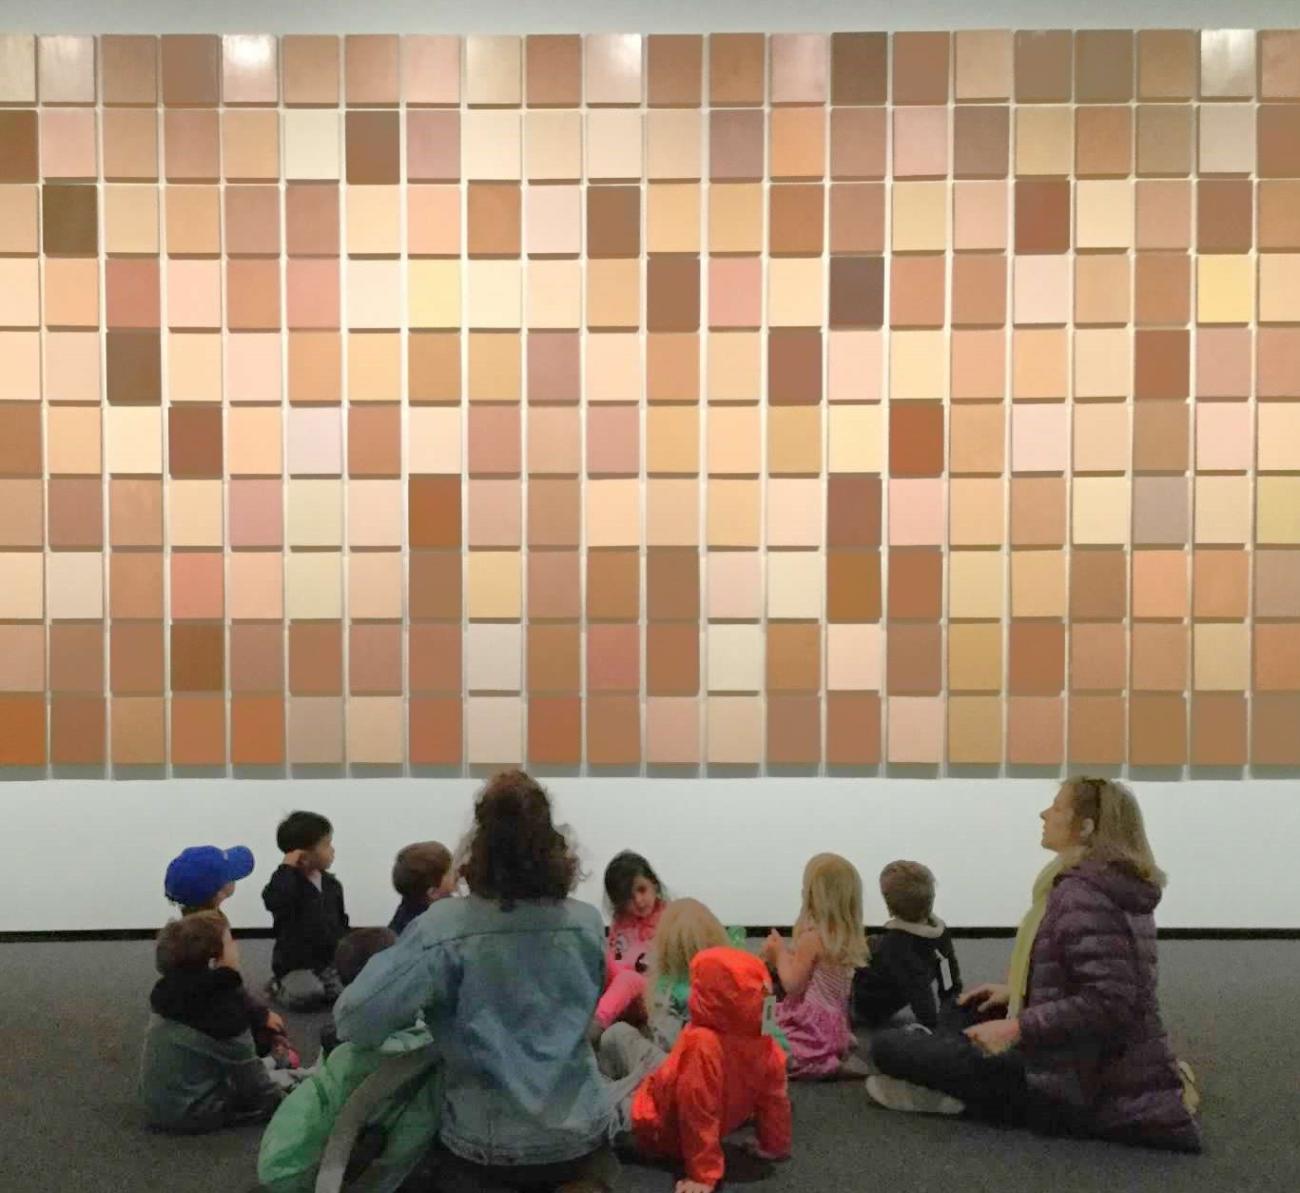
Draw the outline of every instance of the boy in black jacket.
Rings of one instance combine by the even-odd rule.
[[[869,938],[870,959],[867,966],[858,970],[853,978],[852,1003],[856,1020],[861,1026],[877,1027],[905,1007],[910,1007],[917,1022],[934,1031],[942,1011],[953,1005],[963,986],[953,945],[945,924],[932,914],[936,884],[932,872],[918,862],[896,861],[885,866],[880,875],[880,890],[891,916],[883,934]]]
[[[316,813],[297,811],[285,818],[277,828],[277,845],[285,856],[263,892],[263,902],[272,915],[275,937],[272,959],[273,978],[269,990],[288,1009],[305,1009],[331,1005],[342,989],[333,963],[336,946],[349,927],[341,883],[328,871],[335,855],[332,840],[332,826],[327,818]]]

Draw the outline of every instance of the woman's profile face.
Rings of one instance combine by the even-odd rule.
[[[1078,827],[1075,822],[1072,794],[1068,786],[1062,785],[1059,789],[1053,803],[1040,813],[1043,824],[1041,843],[1043,848],[1059,852],[1079,843]]]

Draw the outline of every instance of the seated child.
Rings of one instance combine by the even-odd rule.
[[[263,1134],[258,1161],[258,1178],[262,1187],[274,1193],[312,1193],[328,1138],[345,1103],[362,1082],[384,1063],[406,1055],[411,1070],[397,1092],[376,1108],[359,1134],[347,1168],[347,1179],[354,1180],[367,1170],[366,1187],[369,1192],[396,1190],[422,1159],[438,1130],[440,1110],[440,1082],[428,1031],[421,1023],[393,1034],[378,1048],[366,1049],[349,1042],[334,1046],[299,1087],[284,1100]],[[353,930],[339,943],[336,964],[342,986],[349,986],[371,957],[396,943],[396,935],[385,927]]]
[[[392,871],[392,884],[402,900],[388,926],[391,931],[400,936],[408,924],[436,901],[451,894],[456,885],[456,874],[452,864],[452,856],[446,846],[435,840],[406,845],[397,854]]]
[[[209,845],[187,848],[169,863],[164,879],[164,892],[167,899],[179,906],[183,916],[210,909],[214,911],[234,893],[236,882],[249,876],[254,868],[254,856],[247,847],[237,846],[227,851]],[[301,1059],[288,1040],[283,1020],[263,1004],[252,991],[244,986],[243,991],[248,1012],[249,1024],[258,1056],[273,1056],[277,1068],[297,1069]]]
[[[690,964],[689,1022],[682,1030],[667,1058],[638,1080],[646,1065],[638,1051],[655,1047],[628,1025],[616,1025],[601,1043],[606,1062],[621,1060],[611,1092],[616,1104],[616,1131],[644,1154],[684,1161],[685,1181],[678,1184],[678,1193],[710,1193],[724,1177],[722,1139],[753,1117],[757,1124],[757,1154],[766,1159],[786,1158],[791,1146],[791,1112],[787,1086],[785,1053],[765,1031],[765,1008],[772,996],[771,979],[763,962],[752,954],[731,947],[713,947],[697,953]],[[606,1042],[611,1036],[629,1045],[618,1053]]]
[[[202,911],[168,923],[157,938],[156,963],[161,976],[151,994],[152,1013],[143,1048],[140,1089],[150,1126],[167,1131],[198,1133],[241,1122],[260,1121],[270,1116],[284,1095],[254,1051],[235,945],[224,916],[218,911]]]
[[[795,925],[793,945],[788,947],[775,930],[764,944],[763,955],[778,977],[785,994],[775,1009],[776,1020],[790,1044],[790,1076],[796,1079],[866,1076],[866,1065],[851,1053],[857,1044],[849,1020],[849,995],[854,970],[866,962],[867,952],[862,920],[861,880],[855,867],[840,855],[827,853],[814,856],[804,869],[801,912]]]
[[[594,1024],[598,1030],[605,1030],[613,1023],[624,1018],[640,1022],[645,1016],[646,973],[649,967],[649,954],[660,917],[666,905],[662,884],[647,860],[638,854],[625,850],[610,861],[604,876],[605,891],[613,916],[607,937],[606,952],[606,988],[597,1006]]]
[[[341,989],[333,964],[337,944],[349,927],[341,882],[328,871],[335,857],[330,820],[316,813],[297,811],[285,818],[277,828],[277,845],[285,857],[262,892],[264,904],[272,916],[275,939],[272,956],[273,977],[269,990],[283,1005],[292,1009],[307,1009],[333,1003]]]
[[[933,873],[921,863],[900,860],[887,864],[880,874],[880,889],[890,916],[883,934],[869,938],[869,964],[857,970],[853,980],[852,1003],[857,1022],[870,1027],[880,1026],[904,1007],[910,1007],[916,1021],[932,1031],[938,1026],[941,1011],[953,1006],[963,987],[953,944],[944,922],[933,915],[935,884]]]

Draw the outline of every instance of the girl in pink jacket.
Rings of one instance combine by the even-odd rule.
[[[606,948],[606,989],[598,1004],[595,1019],[601,1032],[620,1019],[643,1021],[645,1016],[646,973],[649,967],[651,946],[665,901],[662,883],[646,859],[632,851],[623,851],[608,864],[604,877],[605,892],[613,912]]]

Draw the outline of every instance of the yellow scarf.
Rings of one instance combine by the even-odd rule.
[[[1024,1005],[1034,941],[1045,914],[1048,898],[1057,877],[1067,867],[1067,858],[1059,855],[1038,873],[1033,885],[1031,906],[1018,926],[1008,973],[1008,984],[1010,991],[1008,1017],[1016,1017]]]

